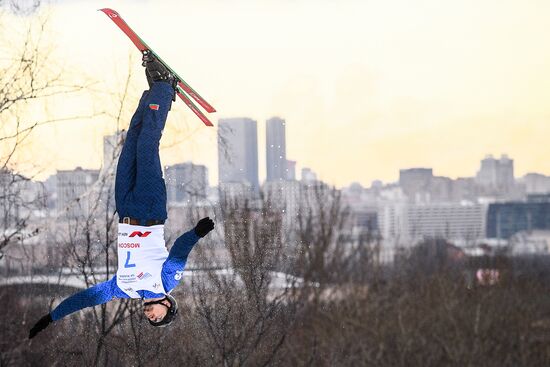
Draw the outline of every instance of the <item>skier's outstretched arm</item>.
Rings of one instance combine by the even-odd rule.
[[[163,266],[162,277],[165,288],[168,292],[175,288],[182,278],[181,272],[184,270],[189,254],[197,242],[214,228],[214,222],[208,217],[207,217],[200,220],[196,226],[191,230],[178,237],[171,249],[168,257]]]
[[[174,244],[170,250],[167,260],[169,262],[179,263],[183,265],[185,264],[190,253],[196,243],[198,242],[199,238],[195,232],[193,228],[177,238]]]
[[[121,298],[128,297],[123,291],[117,292],[119,289],[116,283],[116,277],[113,277],[111,280],[101,283],[73,295],[67,298],[63,301],[50,313],[44,316],[34,325],[29,334],[29,338],[33,338],[37,333],[49,326],[49,324],[62,318],[70,314],[85,308],[94,306],[105,303],[116,297]]]
[[[182,263],[182,270],[186,262],[189,254],[199,239],[203,237],[214,228],[214,222],[208,217],[207,217],[200,220],[196,226],[191,230],[178,237],[170,251],[167,261]]]

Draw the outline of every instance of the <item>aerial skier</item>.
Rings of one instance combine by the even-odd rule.
[[[143,52],[143,60],[149,89],[143,93],[137,109],[132,118],[118,163],[115,184],[115,202],[119,218],[117,247],[118,253],[118,269],[116,275],[111,279],[68,297],[52,311],[41,318],[30,330],[29,338],[32,338],[51,324],[76,311],[108,302],[115,298],[139,298],[143,300],[143,311],[152,326],[166,326],[172,322],[177,313],[177,303],[174,297],[169,294],[181,280],[188,256],[197,241],[214,229],[214,222],[208,217],[201,219],[195,227],[178,238],[169,253],[166,248],[164,238],[164,223],[167,218],[166,203],[166,189],[159,156],[159,144],[168,113],[175,98],[177,79],[173,73],[150,52]]]

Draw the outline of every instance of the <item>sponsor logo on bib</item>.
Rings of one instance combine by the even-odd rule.
[[[140,272],[137,276],[140,280],[142,280],[152,277],[152,275],[151,274],[147,272],[143,273],[144,272]]]
[[[147,236],[152,233],[149,231],[145,232],[135,231],[133,233],[128,236],[131,237],[136,237],[134,236],[143,237],[147,237]]]

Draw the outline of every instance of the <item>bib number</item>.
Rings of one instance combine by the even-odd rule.
[[[125,264],[124,266],[125,268],[129,268],[136,267],[136,264],[134,263],[130,263],[131,252],[129,251],[127,251],[127,255]]]

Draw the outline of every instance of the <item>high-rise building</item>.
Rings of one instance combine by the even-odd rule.
[[[296,224],[297,217],[300,207],[300,200],[302,189],[300,182],[293,180],[280,180],[276,181],[266,181],[263,186],[264,193],[269,201],[269,205],[270,209],[280,210],[283,221],[283,231],[288,234],[289,230]]]
[[[481,161],[481,166],[476,176],[476,182],[480,185],[487,188],[501,192],[508,192],[514,188],[514,173],[513,160],[503,154],[500,159],[496,159],[489,155]]]
[[[530,231],[538,229],[542,229],[546,230],[550,229],[550,202],[541,200],[530,200],[526,202],[517,202],[493,203],[489,205],[487,217],[487,225],[486,229],[488,238],[508,239],[515,234],[521,231]]]
[[[286,179],[289,180],[296,180],[296,161],[291,160],[287,160],[286,163],[287,163],[286,168]]]
[[[43,182],[45,191],[46,198],[46,202],[45,203],[47,208],[52,210],[56,209],[57,203],[57,175],[51,175]]]
[[[527,194],[550,193],[550,176],[546,176],[541,174],[535,173],[529,173],[522,177],[521,181],[524,183]]]
[[[302,183],[313,183],[317,181],[317,176],[315,172],[313,172],[310,168],[304,167],[306,168],[302,168],[301,173],[301,179]]]
[[[121,152],[126,134],[126,130],[118,131],[111,135],[105,136],[103,138],[103,164],[101,168],[101,176],[104,177],[106,186],[114,187],[114,182],[116,178],[116,173],[118,164],[118,160]],[[115,192],[111,189],[101,191],[103,191],[100,195],[104,203],[109,206],[115,206]]]
[[[219,201],[223,203],[227,203],[233,201],[244,201],[253,199],[256,195],[251,185],[247,182],[220,182],[218,189],[218,197]]]
[[[433,178],[434,178],[432,168],[412,168],[410,169],[401,169],[399,177],[399,185],[407,196],[413,201],[429,201],[429,193]]]
[[[102,170],[109,170],[109,172],[116,172],[116,168],[118,161],[118,157],[122,148],[123,139],[125,138],[126,133],[125,131],[121,131],[112,135],[104,136],[103,141],[103,163]]]
[[[460,177],[451,181],[451,201],[458,201],[458,202],[463,200],[472,201],[477,201],[479,188],[474,178],[470,177]]]
[[[449,202],[452,198],[453,180],[447,177],[438,176],[434,176],[431,181],[429,195],[430,193],[430,202]]]
[[[471,242],[485,237],[485,221],[486,207],[480,204],[466,203],[436,203],[424,204],[402,203],[388,203],[379,207],[378,218],[378,223],[381,235],[387,243],[393,243],[403,246],[413,246],[416,242],[425,238],[443,238],[459,242]]]
[[[196,165],[190,162],[186,162],[165,167],[165,178],[167,193],[167,199],[169,203],[184,202],[191,200],[202,199],[206,198],[208,186],[208,171],[206,166],[202,165]]]
[[[249,118],[230,118],[228,119],[219,119],[218,130],[218,170],[220,183],[247,183],[252,187],[255,192],[259,192],[258,163],[257,124],[257,122]]]
[[[57,171],[57,208],[59,213],[65,212],[69,216],[76,216],[80,214],[86,213],[89,209],[91,203],[87,197],[82,197],[91,187],[97,180],[99,176],[99,171],[83,169],[78,167],[73,170],[63,170]]]
[[[39,216],[38,211],[44,209],[46,195],[44,187],[41,183],[34,181],[15,172],[4,168],[0,170],[0,228],[17,228],[24,222],[28,222],[28,219],[35,216]]]
[[[287,170],[286,150],[285,133],[285,120],[278,117],[274,117],[266,121],[266,165],[267,175],[266,180],[268,181],[283,180],[287,178],[286,170]]]
[[[365,189],[359,182],[354,182],[348,187],[342,189],[342,195],[343,203],[351,210],[353,221],[354,230],[360,233],[366,233],[373,235],[378,232],[377,213],[377,201],[374,195],[372,195],[373,190]]]

